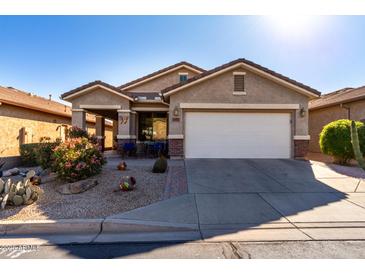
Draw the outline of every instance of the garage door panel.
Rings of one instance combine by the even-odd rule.
[[[185,115],[185,154],[186,158],[290,158],[290,113],[241,113],[187,112]]]

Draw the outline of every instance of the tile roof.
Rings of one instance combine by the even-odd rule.
[[[79,91],[86,89],[93,86],[98,85],[103,86],[110,89],[129,97],[129,93],[122,91],[118,88],[114,86],[99,80],[95,80],[97,81],[90,82],[86,84],[71,90],[62,94],[61,97],[63,99],[66,97],[78,92]]]
[[[200,79],[208,76],[219,71],[239,63],[243,63],[270,74],[278,78],[297,86],[306,90],[307,90],[315,95],[320,95],[321,93],[317,90],[287,77],[283,75],[273,71],[267,68],[257,64],[253,62],[243,58],[238,58],[240,59],[237,59],[217,67],[207,71],[188,79],[187,81],[176,84],[166,88],[161,91],[162,93],[163,94],[180,87],[193,82]]]
[[[309,103],[309,108],[310,110],[322,108],[331,106],[343,103],[346,103],[354,101],[361,100],[365,99],[365,86],[361,86],[363,87],[355,88],[345,88],[326,94],[322,95],[320,98],[312,100]]]
[[[55,101],[50,100],[33,94],[28,92],[26,92],[10,87],[4,87],[0,86],[0,102],[6,104],[12,105],[33,110],[52,114],[70,118],[72,116],[72,112],[70,107]],[[95,122],[95,118],[93,115],[87,114],[87,121],[91,122]]]
[[[187,66],[199,71],[204,72],[205,72],[205,70],[199,67],[185,61],[183,61],[170,66],[169,66],[152,73],[134,80],[124,84],[118,87],[120,89],[124,89],[132,85],[145,80],[152,77],[178,67],[183,66]]]

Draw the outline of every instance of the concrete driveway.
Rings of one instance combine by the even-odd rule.
[[[346,239],[365,239],[365,175],[363,171],[355,167],[348,168],[316,162],[292,160],[248,159],[187,159],[185,163],[188,186],[188,194],[167,200],[115,216],[110,216],[111,220],[119,219],[124,224],[132,221],[138,224],[157,226],[164,229],[173,228],[174,234],[168,234],[169,239],[182,240],[203,239],[207,241],[260,241],[283,240],[323,240]]]

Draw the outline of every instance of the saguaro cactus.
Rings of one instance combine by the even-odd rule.
[[[358,134],[355,121],[351,121],[351,139],[352,145],[354,152],[355,158],[361,168],[365,170],[365,163],[364,159],[363,154],[361,151],[359,141]]]

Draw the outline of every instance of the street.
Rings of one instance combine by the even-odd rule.
[[[205,243],[200,242],[178,243],[146,243],[134,244],[130,243],[100,244],[87,244],[40,246],[28,246],[0,247],[0,259],[35,259],[50,258],[61,259],[84,258],[125,258],[130,259],[134,258],[142,259],[163,258],[200,259],[206,258],[215,259],[234,259],[238,258],[249,259],[314,259],[365,258],[365,241],[302,241],[298,242],[259,242],[261,243],[235,242]]]

